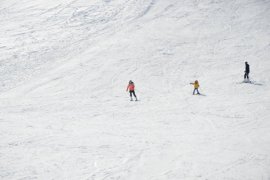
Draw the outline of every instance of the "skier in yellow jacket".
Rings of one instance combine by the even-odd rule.
[[[195,86],[194,87],[193,96],[195,93],[196,90],[198,92],[196,93],[200,95],[200,94],[198,90],[199,86],[199,83],[197,79],[194,83],[189,83]]]

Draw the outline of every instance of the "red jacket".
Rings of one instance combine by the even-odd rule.
[[[127,92],[129,90],[130,91],[134,91],[135,90],[135,86],[134,83],[132,83],[128,85],[127,88]]]

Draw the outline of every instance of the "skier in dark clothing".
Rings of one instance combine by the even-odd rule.
[[[134,83],[130,80],[126,90],[127,92],[129,90],[131,101],[133,101],[132,96],[132,94],[135,98],[137,102],[137,98],[135,92],[135,87]]]
[[[246,80],[246,78],[249,82],[249,78],[250,68],[248,62],[245,62],[245,69],[244,80]]]

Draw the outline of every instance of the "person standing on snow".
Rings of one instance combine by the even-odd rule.
[[[132,94],[135,98],[137,102],[137,98],[135,92],[135,87],[134,82],[133,82],[130,80],[126,90],[127,92],[129,89],[130,97],[131,99],[129,100],[133,101],[132,96]]]
[[[200,95],[200,94],[198,90],[199,86],[199,83],[197,79],[194,83],[189,83],[195,86],[194,87],[193,96],[195,93],[196,90],[198,92],[196,93]]]
[[[246,80],[246,78],[249,82],[249,78],[250,68],[248,62],[245,62],[245,69],[244,80]]]

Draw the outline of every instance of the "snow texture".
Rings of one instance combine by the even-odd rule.
[[[1,0],[0,5],[0,168],[0,179],[28,180],[32,179],[53,180],[65,179],[70,180],[251,180],[270,180],[270,20],[270,1],[265,0],[101,0]],[[130,102],[126,87],[129,80],[135,81],[138,102]],[[251,83],[243,83],[245,61],[249,62],[251,70]],[[200,91],[205,96],[193,96],[191,83],[197,79],[200,83]]]

